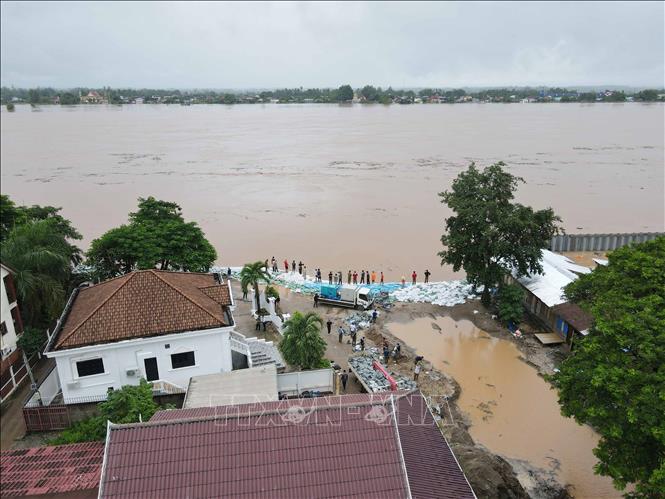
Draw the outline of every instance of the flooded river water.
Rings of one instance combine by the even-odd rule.
[[[626,232],[662,230],[664,225],[664,104],[627,104],[395,105],[306,105],[168,106],[164,105],[41,107],[18,106],[13,114],[1,109],[1,190],[22,204],[40,203],[60,206],[84,236],[83,247],[110,228],[125,222],[140,196],[150,195],[180,203],[187,219],[198,221],[219,253],[219,263],[237,265],[252,260],[269,258],[302,260],[311,268],[342,270],[350,268],[384,271],[387,281],[430,268],[433,280],[451,277],[451,270],[439,266],[440,235],[448,212],[436,194],[450,187],[452,179],[473,160],[482,166],[501,160],[528,182],[519,189],[518,200],[540,209],[551,205],[563,219],[567,232]]]
[[[509,458],[525,460],[536,466],[556,472],[560,482],[574,485],[574,497],[583,498],[622,497],[613,487],[611,480],[594,474],[592,468],[596,460],[592,452],[599,438],[591,428],[577,424],[571,419],[561,416],[556,394],[531,366],[520,360],[520,351],[509,341],[495,338],[477,328],[468,320],[455,321],[448,317],[440,317],[435,320],[423,317],[407,323],[391,323],[388,330],[423,355],[437,368],[455,378],[461,387],[461,394],[457,405],[471,417],[470,433],[474,439],[494,452]]]

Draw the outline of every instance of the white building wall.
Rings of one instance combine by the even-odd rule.
[[[11,273],[3,266],[0,266],[0,279],[2,282],[0,285],[0,322],[4,323],[8,332],[0,337],[0,352],[2,352],[2,357],[5,357],[16,349],[17,341],[17,337],[12,316],[12,311],[17,305],[16,301],[9,303],[8,294],[4,282],[4,277]]]
[[[144,359],[156,357],[160,380],[166,381],[186,389],[191,377],[228,371],[232,370],[230,335],[231,327],[201,331],[180,333],[152,338],[143,338],[102,345],[47,352],[46,356],[55,358],[65,401],[82,397],[102,397],[111,386],[116,390],[125,385],[138,385],[141,378],[146,378],[146,373]],[[76,366],[77,361],[93,359],[99,357],[103,359],[105,373],[79,377]],[[173,370],[171,363],[171,354],[194,351],[196,365]],[[135,370],[135,376],[128,375],[127,370]]]

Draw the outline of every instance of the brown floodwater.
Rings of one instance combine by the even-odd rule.
[[[151,195],[180,203],[187,219],[198,221],[218,252],[220,265],[235,265],[269,257],[303,260],[310,269],[343,270],[350,268],[384,271],[389,281],[429,267],[433,280],[451,277],[452,271],[439,266],[440,237],[448,211],[436,197],[471,160],[482,166],[501,160],[526,181],[516,198],[537,208],[552,206],[563,219],[567,232],[624,232],[664,230],[664,104],[627,104],[395,105],[301,105],[173,106],[161,105],[41,107],[18,106],[13,114],[1,108],[1,191],[23,204],[39,203],[59,206],[84,235],[83,247],[110,228],[125,222],[138,197]]]
[[[556,473],[560,482],[574,486],[574,496],[581,498],[597,498],[622,497],[608,478],[595,475],[592,468],[596,461],[591,451],[598,443],[598,436],[590,427],[576,424],[572,419],[561,416],[556,394],[534,369],[521,360],[518,348],[509,341],[496,338],[477,328],[468,320],[455,321],[448,317],[440,317],[435,320],[425,317],[406,323],[392,323],[388,325],[391,333],[423,355],[437,368],[455,378],[461,387],[461,394],[457,405],[469,415],[472,424],[470,432],[475,441],[484,445],[492,451],[509,458],[524,460],[536,466]],[[439,327],[440,331],[434,328],[433,322]]]

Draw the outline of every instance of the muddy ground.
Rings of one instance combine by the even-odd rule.
[[[432,406],[441,418],[440,425],[474,490],[479,498],[524,498],[528,497],[549,499],[571,497],[566,487],[558,482],[552,472],[534,467],[525,461],[508,460],[491,452],[483,446],[475,442],[469,433],[470,423],[468,416],[458,407],[457,401],[462,389],[451,376],[434,368],[427,360],[427,352],[417,352],[402,342],[402,358],[397,361],[390,360],[390,371],[412,377],[415,355],[426,355],[418,385],[423,394],[431,399]],[[447,316],[457,321],[468,320],[489,334],[515,343],[523,356],[522,360],[536,369],[541,374],[551,373],[566,354],[562,347],[543,348],[533,336],[528,334],[536,328],[528,324],[521,328],[525,335],[518,339],[498,323],[479,301],[474,300],[454,307],[443,307],[425,303],[395,303],[388,311],[379,307],[380,315],[375,325],[359,332],[358,338],[365,336],[368,349],[381,346],[386,339],[391,347],[398,341],[388,330],[387,324],[397,322],[407,322],[423,317],[437,318]],[[280,287],[282,309],[286,312],[314,310],[311,296],[295,293]],[[333,330],[355,311],[340,308],[320,306],[317,311],[325,318],[330,317],[334,323]],[[329,337],[324,331],[323,336],[329,344],[328,355],[344,368],[348,365],[345,358],[340,357],[339,347],[335,333]],[[342,354],[351,355],[351,345],[343,345],[346,349]]]

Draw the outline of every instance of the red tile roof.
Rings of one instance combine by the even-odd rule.
[[[231,303],[230,291],[226,285],[216,284],[212,274],[144,270],[135,272],[79,290],[55,343],[55,350],[119,341],[140,337],[145,337],[226,326],[230,325],[225,310]]]
[[[475,497],[420,393],[401,393],[395,396],[395,418],[390,395],[355,395],[284,401],[176,411],[163,411],[147,423],[111,426],[101,487],[101,497],[161,497],[261,497],[270,498],[293,497],[408,497],[410,490],[413,497],[465,499]]]
[[[104,442],[90,442],[78,444],[12,450],[1,452],[0,467],[2,471],[2,479],[0,483],[0,493],[2,497],[24,496],[62,493],[95,489],[98,487],[104,450]]]

